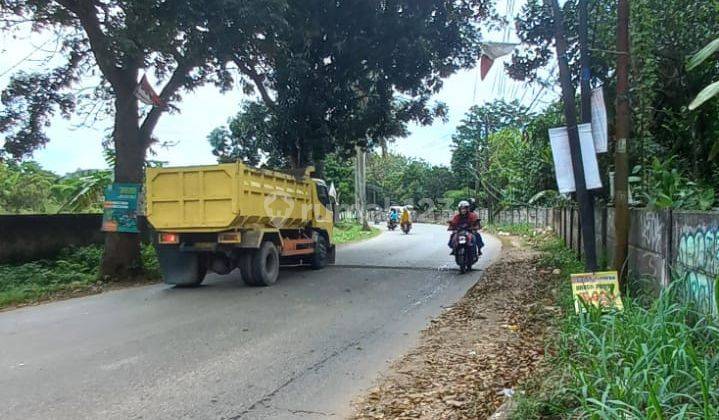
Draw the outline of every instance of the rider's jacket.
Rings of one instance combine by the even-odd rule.
[[[455,214],[450,222],[450,230],[456,230],[460,228],[469,229],[480,229],[479,219],[478,215],[473,212],[468,212],[467,214],[463,215],[460,213]]]

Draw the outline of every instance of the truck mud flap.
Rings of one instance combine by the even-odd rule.
[[[202,265],[200,254],[191,252],[181,252],[178,247],[166,246],[157,246],[156,248],[163,279],[165,283],[179,286],[197,286],[202,283],[207,269]]]

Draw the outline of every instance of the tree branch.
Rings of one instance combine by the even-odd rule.
[[[163,88],[159,95],[162,102],[167,103],[183,84],[185,78],[195,65],[193,60],[187,60],[178,62],[178,66],[173,73],[169,80]],[[140,138],[146,148],[150,145],[151,135],[159,120],[162,114],[168,107],[156,107],[155,105],[144,120],[140,128]]]
[[[275,108],[275,103],[264,85],[264,77],[255,71],[255,69],[249,66],[240,60],[236,59],[234,60],[240,71],[246,75],[253,81],[257,88],[266,106],[271,109]]]
[[[92,2],[73,0],[58,0],[59,5],[60,4],[76,15],[87,35],[98,66],[116,91],[131,89],[134,81],[130,74],[124,74],[114,61],[108,40],[100,25],[96,10]]]

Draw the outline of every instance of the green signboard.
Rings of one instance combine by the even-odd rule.
[[[102,229],[103,231],[110,232],[139,233],[137,221],[138,205],[138,200],[141,189],[141,184],[115,183],[108,187],[105,191],[104,211]]]

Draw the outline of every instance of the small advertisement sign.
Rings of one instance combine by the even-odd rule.
[[[576,313],[586,312],[585,306],[582,302],[586,304],[601,308],[614,308],[619,310],[623,310],[623,306],[620,293],[618,279],[618,275],[616,271],[605,272],[589,273],[571,274],[571,280],[572,290],[575,306]]]
[[[105,192],[104,210],[102,227],[102,231],[108,232],[139,233],[137,221],[138,207],[138,200],[141,189],[141,185],[137,184],[115,183],[108,187]]]

